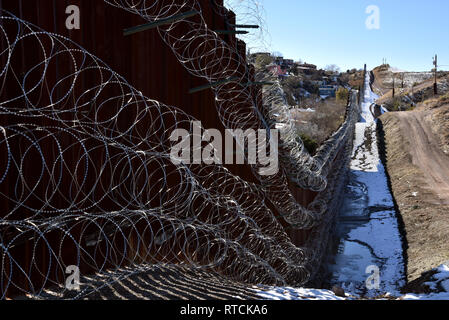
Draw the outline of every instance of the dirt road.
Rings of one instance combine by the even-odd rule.
[[[431,129],[431,123],[425,119],[426,111],[416,111],[410,112],[403,112],[396,114],[400,120],[401,132],[409,140],[411,148],[410,153],[412,157],[413,164],[421,169],[424,174],[425,180],[429,188],[438,198],[439,204],[449,204],[449,157],[442,151],[437,142],[438,141]]]

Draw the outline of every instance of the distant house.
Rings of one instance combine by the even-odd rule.
[[[304,63],[303,64],[299,64],[298,67],[298,68],[308,70],[317,70],[317,66],[312,64]]]
[[[326,85],[326,81],[322,80],[312,80],[311,83],[316,86],[321,87],[325,86]]]
[[[317,71],[317,66],[315,65],[304,63],[297,65],[297,72],[300,73],[308,75],[312,75],[313,73]]]
[[[274,75],[280,78],[286,76],[287,74],[287,72],[283,69],[282,69],[280,65],[275,64],[271,64],[267,66],[267,69]]]
[[[284,70],[291,69],[294,65],[295,64],[293,59],[285,59],[281,56],[276,56],[278,57],[274,57],[274,63],[279,66]]]
[[[284,62],[284,58],[281,56],[277,56],[279,57],[274,57],[274,60],[275,64],[279,65],[280,67]]]
[[[329,97],[336,97],[337,86],[327,85],[323,85],[319,87],[319,94],[321,98],[325,99]]]
[[[287,65],[288,67],[292,67],[294,64],[294,60],[292,59],[284,59],[283,62],[283,64]]]

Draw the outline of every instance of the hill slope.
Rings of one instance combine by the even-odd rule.
[[[391,181],[393,192],[402,216],[408,244],[408,279],[413,280],[419,277],[421,273],[435,267],[449,259],[449,227],[447,223],[449,216],[449,159],[447,147],[449,143],[449,106],[443,96],[432,102],[419,103],[415,111],[401,112],[393,112],[382,115],[379,119],[383,125],[385,135],[387,166]]]

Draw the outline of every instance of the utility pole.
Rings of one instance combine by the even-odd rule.
[[[362,102],[365,102],[365,97],[366,83],[367,67],[366,63],[365,65],[364,63],[364,74],[362,94],[362,98],[363,98]]]
[[[395,73],[393,73],[393,82],[392,95],[393,99],[395,96]]]
[[[435,83],[434,81],[434,94],[436,95],[438,94],[437,81],[437,70],[438,64],[437,60],[437,56],[436,54],[433,60],[434,68]]]

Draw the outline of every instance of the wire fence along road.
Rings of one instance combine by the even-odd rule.
[[[47,288],[62,290],[68,266],[77,266],[82,276],[97,275],[91,283],[114,283],[122,276],[160,266],[184,264],[194,269],[207,270],[241,283],[291,285],[300,286],[317,277],[322,258],[325,253],[344,181],[345,171],[359,110],[356,94],[351,95],[344,124],[321,148],[314,158],[309,155],[295,132],[293,123],[278,84],[259,90],[250,84],[251,70],[239,48],[225,42],[204,23],[202,3],[194,1],[140,1],[132,6],[125,1],[105,1],[119,8],[133,12],[152,22],[195,10],[200,14],[163,25],[158,29],[161,37],[189,72],[214,84],[223,79],[236,79],[213,86],[217,113],[226,128],[271,128],[274,124],[273,114],[283,114],[285,120],[280,147],[281,169],[276,176],[258,175],[258,165],[252,168],[258,183],[249,183],[220,165],[174,165],[169,158],[174,143],[168,138],[175,129],[192,130],[192,123],[197,120],[180,109],[149,99],[99,59],[69,39],[43,30],[5,11],[0,11],[0,132],[0,201],[3,210],[0,215],[0,298],[20,296],[48,297]],[[291,190],[291,183],[318,192],[318,196],[306,208],[297,202]],[[289,229],[307,231],[308,237],[303,246],[295,245],[287,233]],[[72,298],[82,298],[96,291],[98,286],[91,285]],[[216,14],[227,15],[226,8],[216,6]]]

